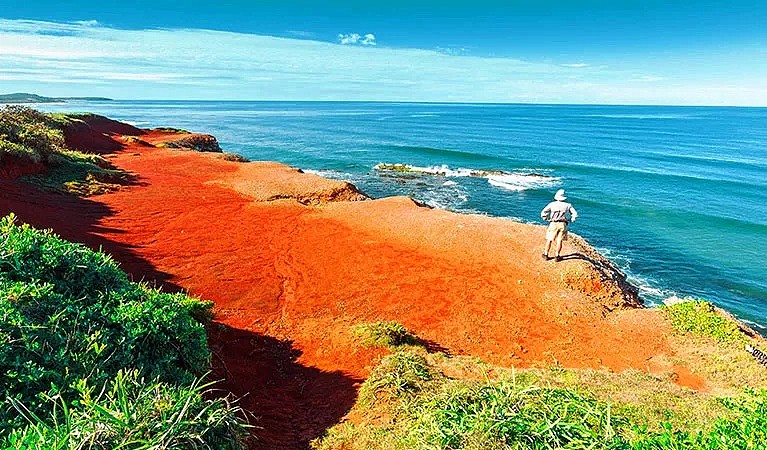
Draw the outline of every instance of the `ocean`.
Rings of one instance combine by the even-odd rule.
[[[673,297],[704,298],[726,309],[764,333],[767,329],[767,127],[767,108],[558,105],[272,102],[119,101],[106,103],[75,103],[39,105],[43,111],[95,112],[143,127],[172,126],[216,135],[225,151],[236,152],[254,160],[275,160],[329,177],[348,180],[372,197],[407,195],[434,207],[540,223],[539,214],[556,190],[564,187],[580,218],[570,227],[624,269],[646,303],[653,306]],[[385,169],[400,164],[399,171]]]

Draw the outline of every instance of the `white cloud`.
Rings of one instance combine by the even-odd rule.
[[[78,25],[95,27],[96,26],[100,25],[98,21],[96,20],[84,20],[80,21],[77,21],[71,22]]]
[[[374,34],[370,33],[366,34],[363,36],[357,33],[351,33],[347,34],[338,34],[338,42],[343,45],[354,45],[356,44],[366,46],[376,46],[376,38]]]
[[[367,45],[374,46],[376,45],[376,38],[374,34],[369,33],[364,36],[364,37],[361,41],[362,46],[363,45]]]
[[[589,64],[583,63],[571,63],[567,64],[559,64],[563,67],[574,68],[585,68],[590,66]]]
[[[330,42],[194,29],[119,30],[96,24],[68,24],[0,19],[0,78],[3,91],[37,92],[54,96],[75,95],[95,95],[117,98],[198,99],[326,100],[506,102],[718,104],[767,105],[767,75],[753,67],[751,78],[717,83],[701,78],[685,78],[685,73],[696,74],[705,72],[685,65],[685,71],[672,74],[647,66],[642,59],[631,64],[594,65],[531,62],[513,58],[448,54],[443,50],[402,49],[374,46],[375,35],[341,34],[338,41],[349,40],[345,45]],[[749,73],[748,68],[737,67],[739,73]]]

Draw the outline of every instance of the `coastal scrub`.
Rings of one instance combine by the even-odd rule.
[[[314,449],[409,449],[428,450],[471,449],[626,449],[641,450],[674,448],[696,450],[735,448],[764,449],[767,441],[767,390],[746,388],[731,396],[721,397],[688,390],[675,384],[672,377],[633,371],[621,373],[560,368],[515,370],[489,365],[471,358],[426,353],[423,349],[413,348],[386,356],[362,385],[359,398],[349,415],[354,419],[330,428],[325,436],[312,442]]]
[[[205,327],[211,317],[211,304],[180,294],[169,294],[130,281],[109,256],[66,241],[47,231],[38,231],[27,225],[16,225],[14,215],[0,219],[0,384],[3,388],[0,412],[0,448],[81,448],[77,442],[103,442],[90,448],[142,448],[133,432],[148,440],[164,435],[177,444],[162,448],[238,448],[245,431],[237,416],[238,410],[224,400],[208,400],[201,395],[210,388],[200,381],[211,367]],[[194,423],[196,440],[200,443],[224,440],[232,445],[187,447],[173,437],[182,429],[172,425]],[[77,426],[119,430],[109,438],[90,440],[88,432],[72,433]]]
[[[123,185],[129,184],[135,181],[135,176],[124,171],[116,169],[104,158],[99,155],[72,150],[66,147],[63,129],[77,124],[84,125],[83,119],[91,116],[86,114],[45,114],[28,107],[18,106],[6,106],[0,110],[0,176],[11,177],[22,176],[24,180],[48,190],[73,193],[77,195],[88,196],[118,190]]]

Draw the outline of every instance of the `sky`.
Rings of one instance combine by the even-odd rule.
[[[0,0],[0,93],[29,92],[52,96],[104,96],[119,99],[217,100],[289,100],[646,104],[767,106],[767,1],[515,1],[497,2],[482,0],[458,2],[384,1],[329,2],[273,1],[123,1],[113,5],[95,1]]]

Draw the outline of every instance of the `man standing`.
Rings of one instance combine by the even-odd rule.
[[[549,254],[551,245],[555,240],[556,250],[555,257],[557,261],[561,261],[561,251],[563,242],[567,237],[567,233],[568,223],[577,219],[578,215],[576,211],[571,204],[564,201],[567,199],[564,189],[559,189],[554,196],[555,201],[551,202],[542,210],[541,215],[542,219],[550,222],[546,235],[547,242],[545,250],[542,256],[545,260],[550,260]],[[567,218],[570,213],[571,219]]]

